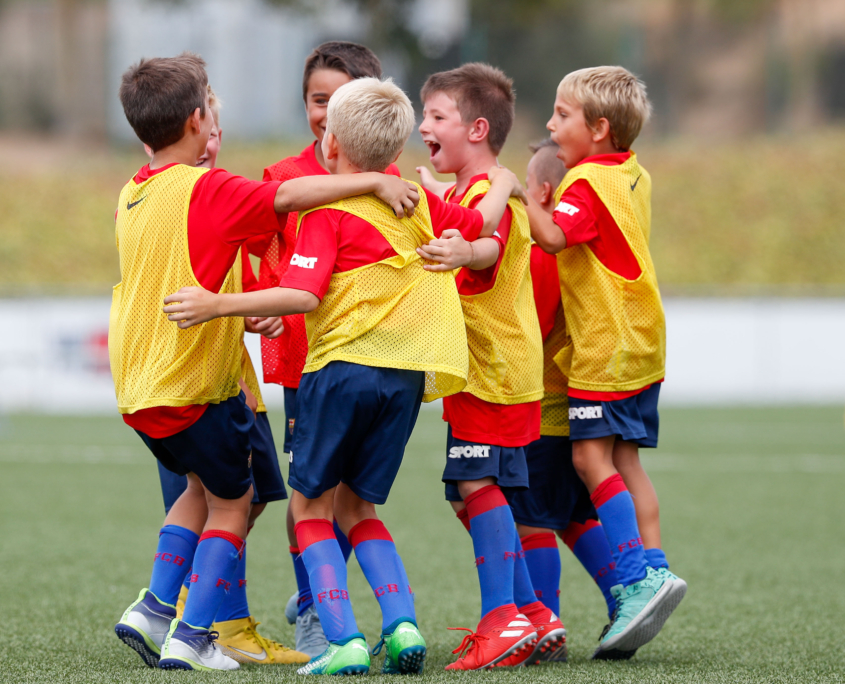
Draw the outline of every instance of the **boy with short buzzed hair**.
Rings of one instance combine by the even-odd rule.
[[[613,554],[619,584],[612,589],[617,607],[611,623],[602,635],[595,658],[623,658],[655,637],[686,592],[686,583],[671,572],[661,547],[657,494],[639,460],[638,447],[656,448],[659,422],[657,402],[665,371],[665,318],[648,245],[651,225],[651,180],[630,148],[652,111],[643,83],[623,67],[588,68],[570,73],[559,84],[553,114],[546,126],[559,147],[558,157],[570,169],[555,194],[556,211],[550,216],[535,202],[529,202],[532,236],[546,252],[558,255],[561,294],[571,340],[554,359],[569,382],[569,414],[574,466],[590,492]]]
[[[462,655],[446,669],[461,670],[527,664],[546,658],[565,647],[565,630],[558,617],[537,600],[507,498],[514,490],[528,487],[525,447],[539,437],[542,395],[542,340],[530,279],[530,233],[525,209],[513,200],[490,239],[495,248],[488,258],[479,253],[457,276],[470,350],[470,373],[465,391],[444,399],[444,419],[448,424],[446,466],[443,475],[447,498],[472,537],[481,592],[481,622],[456,651]],[[425,114],[419,130],[430,151],[430,160],[437,172],[455,174],[456,182],[449,190],[431,182],[431,174],[421,169],[423,183],[444,190],[448,201],[470,207],[482,198],[489,187],[487,171],[495,165],[513,123],[515,98],[511,81],[503,72],[485,64],[474,63],[430,76],[421,91]],[[462,247],[459,237],[434,242],[424,252],[425,257],[448,264],[452,249]]]
[[[426,265],[418,252],[447,228],[472,240],[498,224],[510,194],[522,190],[512,174],[504,172],[475,211],[448,204],[424,190],[413,220],[399,221],[372,195],[348,199],[301,215],[294,260],[278,288],[240,294],[215,295],[198,288],[186,288],[166,298],[168,317],[183,328],[221,316],[306,314],[309,352],[297,401],[297,417],[289,478],[296,535],[329,648],[298,672],[302,674],[354,674],[369,671],[369,650],[350,606],[345,562],[331,524],[333,516],[348,537],[382,610],[382,638],[374,653],[386,650],[382,673],[417,673],[422,671],[427,647],[417,627],[413,594],[391,536],[376,514],[375,506],[386,501],[422,402],[459,392],[466,383],[468,342],[453,277],[440,264]],[[406,95],[389,81],[365,78],[342,85],[331,98],[322,150],[332,172],[346,176],[385,168],[398,157],[414,125],[413,109]]]
[[[253,182],[218,169],[197,168],[197,160],[206,150],[214,121],[209,109],[205,62],[198,56],[186,53],[174,58],[143,59],[124,73],[119,94],[127,118],[141,141],[151,147],[153,158],[122,189],[116,215],[116,241],[120,259],[121,281],[114,289],[109,330],[109,352],[119,411],[161,463],[176,474],[188,476],[188,487],[169,510],[159,541],[150,584],[125,611],[114,632],[149,665],[170,669],[237,669],[238,664],[216,647],[211,625],[230,586],[246,534],[253,493],[250,432],[254,418],[241,387],[244,320],[219,321],[186,333],[169,324],[160,309],[165,294],[184,285],[199,284],[218,292],[238,292],[242,289],[239,248],[251,237],[279,231],[288,211],[305,209],[346,196],[377,190],[401,214],[417,200],[417,190],[400,180],[377,174],[293,181],[285,184]],[[175,601],[189,567],[192,585],[181,621],[175,618]]]

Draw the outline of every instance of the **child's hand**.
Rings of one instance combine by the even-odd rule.
[[[502,184],[506,183],[510,184],[510,196],[518,198],[526,205],[528,204],[528,198],[518,178],[507,168],[498,166],[494,166],[489,169],[487,174],[491,184],[497,182]],[[496,181],[497,177],[501,180]]]
[[[260,334],[268,339],[274,339],[280,336],[284,330],[284,326],[281,317],[245,317],[245,328],[246,332]]]
[[[435,264],[425,264],[424,269],[431,271],[450,271],[472,263],[474,255],[471,244],[464,239],[459,230],[453,229],[448,229],[443,231],[440,238],[430,241],[427,245],[417,248],[417,253],[424,259],[436,262]]]
[[[395,176],[383,174],[375,193],[377,196],[391,206],[398,218],[409,217],[413,216],[414,210],[420,201],[419,192],[415,186]]]
[[[200,287],[184,287],[177,292],[168,296],[163,300],[166,305],[162,310],[168,314],[168,320],[176,322],[179,328],[184,329],[213,319],[219,316],[217,309],[219,296]]]
[[[420,166],[415,169],[420,176],[420,184],[427,190],[437,195],[442,199],[445,199],[445,193],[453,184],[446,182],[442,182],[435,179],[428,167]]]

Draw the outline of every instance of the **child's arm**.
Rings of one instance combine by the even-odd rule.
[[[443,231],[440,238],[431,241],[426,245],[417,249],[417,253],[426,260],[437,262],[433,264],[425,264],[423,269],[431,271],[448,271],[465,266],[473,270],[481,270],[489,267],[497,262],[499,254],[499,245],[497,241],[488,237],[481,237],[471,242],[465,240],[459,230],[453,229],[448,229]]]
[[[291,179],[281,184],[276,193],[274,205],[276,212],[280,214],[306,210],[349,197],[373,193],[392,207],[397,217],[412,216],[415,208],[419,202],[419,193],[413,184],[391,175],[371,172],[363,173],[305,177]]]
[[[483,215],[484,222],[480,237],[488,237],[493,235],[500,222],[511,197],[517,197],[526,205],[528,198],[517,177],[509,170],[503,167],[493,167],[488,173],[491,185],[488,191],[475,207]]]
[[[316,309],[320,302],[319,298],[310,292],[288,288],[272,288],[258,291],[242,293],[216,294],[199,287],[186,287],[164,298],[165,307],[163,311],[168,314],[168,320],[177,322],[178,327],[183,329],[221,317],[273,317],[311,312]]]
[[[420,184],[427,190],[445,200],[445,194],[454,184],[452,183],[437,181],[428,168],[424,166],[420,166],[415,169],[420,176]]]

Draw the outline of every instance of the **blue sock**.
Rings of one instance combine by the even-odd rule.
[[[514,533],[514,601],[520,609],[538,600],[534,588],[526,561],[526,556],[524,551],[518,534]]]
[[[669,564],[664,552],[659,548],[652,548],[648,549],[645,549],[645,555],[648,566],[654,569],[663,568],[669,569]]]
[[[603,481],[590,496],[597,511],[610,547],[611,554],[615,562],[618,582],[624,586],[629,586],[645,578],[647,574],[647,568],[642,540],[638,528],[633,500],[620,475],[618,473]]]
[[[608,615],[612,615],[616,607],[616,602],[610,590],[612,586],[620,583],[615,572],[615,566],[605,532],[598,521],[591,519],[583,523],[571,522],[564,532],[564,541],[596,583],[602,593],[608,607]]]
[[[292,558],[299,596],[297,603],[298,610],[297,615],[302,615],[313,603],[312,594],[307,570],[298,547],[292,546],[289,548]]]
[[[347,537],[340,528],[336,520],[333,520],[333,528],[345,562],[348,562],[353,550],[353,547]]]
[[[382,614],[382,632],[389,634],[402,622],[411,622],[416,625],[414,598],[402,561],[398,554],[391,536],[381,521],[376,519],[367,519],[352,527],[349,537],[359,564],[379,603]]]
[[[540,601],[556,615],[560,615],[559,608],[561,561],[556,538],[552,532],[534,534],[525,536],[521,540],[525,555],[525,562],[528,569],[536,598]]]
[[[246,558],[246,545],[245,542],[231,582],[231,586],[219,609],[214,621],[221,622],[249,617],[250,613],[247,597]]]
[[[326,520],[303,520],[294,527],[302,558],[307,569],[313,598],[325,636],[329,642],[344,644],[354,638],[362,636],[359,632],[349,597],[346,564],[330,523]]]
[[[195,555],[191,578],[191,584],[182,620],[192,627],[205,629],[210,628],[224,600],[231,589],[232,579],[239,561],[239,553],[244,544],[243,540],[231,533],[219,530],[211,530],[203,533]]]
[[[507,604],[513,604],[514,548],[515,525],[510,507],[499,487],[495,485],[490,485],[475,492],[465,499],[481,592],[481,608],[482,618],[494,609]]]
[[[166,525],[161,529],[155,557],[149,589],[160,601],[174,606],[179,594],[181,585],[190,570],[199,539],[197,534],[186,528],[174,525]]]

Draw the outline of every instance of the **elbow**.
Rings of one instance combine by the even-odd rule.
[[[317,309],[320,303],[320,299],[313,293],[305,291],[301,291],[301,295],[299,297],[298,307],[302,313],[310,313]]]
[[[565,247],[565,241],[543,239],[537,240],[535,237],[535,241],[543,251],[549,254],[555,255],[562,251]]]

